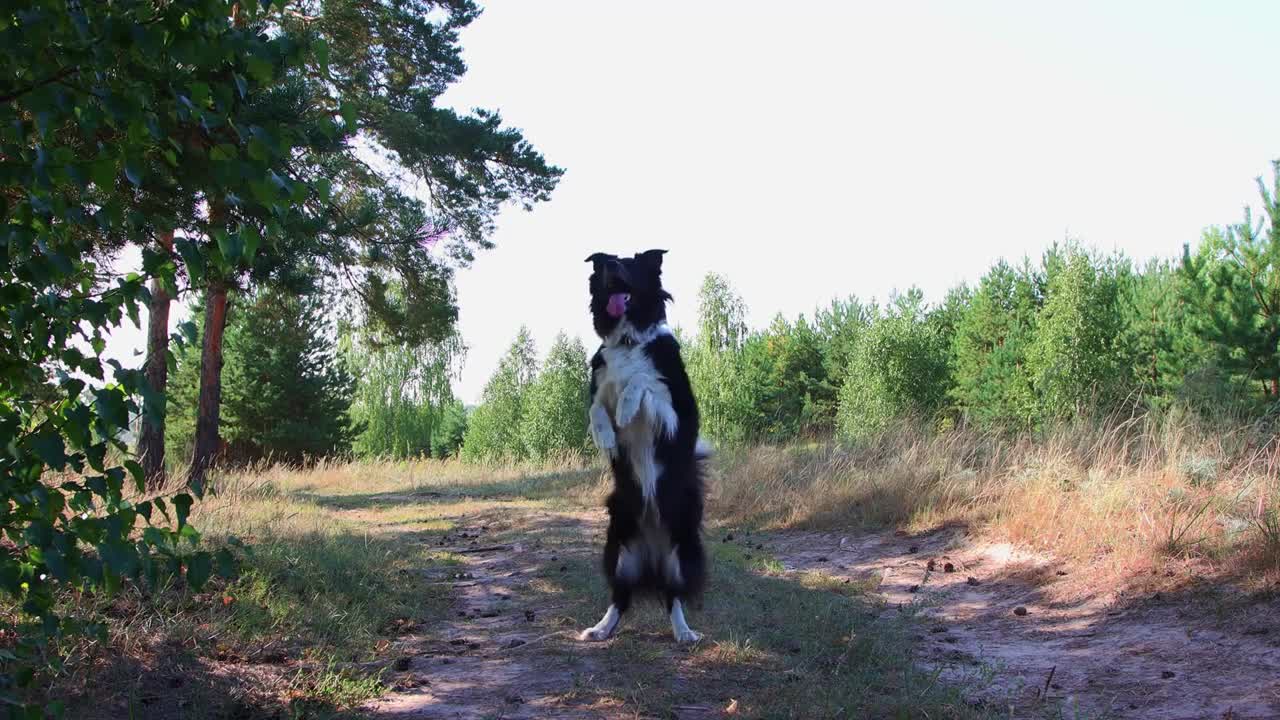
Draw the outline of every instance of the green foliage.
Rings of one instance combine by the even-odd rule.
[[[760,369],[764,362],[749,360],[760,356],[758,341],[750,341],[745,319],[746,307],[724,277],[711,273],[705,278],[699,296],[699,332],[694,342],[684,351],[687,370],[699,405],[702,433],[721,444],[745,442],[755,436],[760,423],[756,395],[759,389],[758,378],[750,377],[750,371]]]
[[[487,383],[482,394],[482,403],[468,419],[461,455],[464,460],[475,462],[498,462],[524,459],[526,454],[521,429],[526,395],[537,374],[537,353],[531,335],[526,327],[521,328],[515,340],[499,363],[499,367]],[[587,413],[584,405],[580,412]]]
[[[233,459],[271,458],[297,463],[314,458],[349,453],[354,432],[349,412],[355,382],[338,356],[334,325],[325,318],[330,309],[313,296],[299,296],[266,289],[252,296],[234,300],[225,338],[223,404],[225,415],[225,434]]]
[[[1211,346],[1197,329],[1203,323],[1205,309],[1187,298],[1194,291],[1186,285],[1191,279],[1172,262],[1153,260],[1140,272],[1133,274],[1121,287],[1121,310],[1123,314],[1123,351],[1130,366],[1133,380],[1147,402],[1156,405],[1166,405],[1177,400],[1204,409],[1221,408],[1226,400],[1226,386],[1218,376]]]
[[[0,185],[0,317],[7,319],[0,343],[0,526],[9,545],[0,558],[0,588],[22,607],[23,624],[3,663],[5,701],[32,681],[49,639],[73,629],[54,612],[54,598],[63,587],[112,592],[127,578],[157,579],[185,571],[187,583],[198,588],[221,563],[195,547],[200,534],[185,522],[194,498],[188,492],[142,500],[127,488],[143,492],[141,468],[128,455],[121,436],[142,409],[138,399],[146,387],[140,372],[101,361],[105,334],[127,317],[137,321],[148,275],[174,289],[177,260],[149,251],[143,254],[144,275],[103,279],[93,256],[117,238],[141,236],[157,227],[174,227],[191,204],[177,201],[167,211],[138,201],[148,189],[217,198],[235,196],[243,214],[288,216],[292,211],[285,196],[300,186],[281,176],[268,198],[252,199],[248,184],[267,182],[270,164],[291,153],[292,133],[252,122],[245,96],[259,90],[263,77],[308,62],[305,49],[229,21],[232,4],[218,0],[175,0],[171,2],[66,3],[38,0],[0,11]],[[251,260],[264,234],[236,224],[221,240],[216,254],[184,256],[188,276],[197,277],[209,268]],[[257,158],[239,156],[243,133],[262,131],[273,139]],[[242,14],[251,26],[271,10],[250,3]],[[151,413],[164,406],[154,400],[145,404]]]
[[[699,327],[696,341],[700,347],[716,352],[730,351],[740,349],[747,339],[748,331],[745,320],[746,307],[742,299],[733,289],[726,278],[715,273],[709,273],[705,278],[699,292]]]
[[[1001,260],[982,278],[957,323],[952,348],[955,386],[952,390],[952,398],[968,421],[980,427],[1030,428],[1038,416],[1038,404],[1027,362],[1027,351],[1034,337],[1036,317],[1040,300],[1035,276],[1027,265],[1017,270]]]
[[[457,447],[451,435],[457,433],[460,411],[453,396],[451,383],[465,351],[459,336],[453,335],[442,341],[429,341],[416,345],[399,345],[380,342],[366,330],[362,332],[349,329],[343,339],[344,353],[348,367],[360,369],[352,406],[352,418],[361,429],[353,444],[354,452],[363,457],[398,458],[450,455]]]
[[[579,339],[570,340],[564,333],[557,336],[537,377],[529,386],[523,400],[520,421],[520,433],[526,458],[541,461],[558,453],[585,451],[589,446],[586,409],[589,403],[589,365],[585,349]]]
[[[546,199],[561,174],[491,111],[462,116],[435,101],[464,70],[457,35],[478,13],[471,2],[302,3],[301,13],[280,3],[192,0],[71,3],[36,0],[0,10],[0,284],[0,447],[0,530],[11,544],[0,560],[0,584],[23,608],[26,622],[3,666],[5,692],[29,683],[45,642],[66,627],[51,609],[58,588],[113,591],[124,578],[182,572],[198,588],[220,564],[194,548],[198,533],[185,522],[194,498],[184,491],[168,499],[126,499],[126,482],[142,483],[141,470],[128,456],[121,437],[141,411],[160,424],[167,403],[147,388],[140,373],[101,362],[105,334],[127,317],[137,322],[149,278],[175,297],[180,277],[192,288],[261,287],[314,288],[336,279],[353,283],[368,315],[398,341],[443,342],[453,334],[456,317],[448,259],[465,264],[475,247],[486,247],[497,209],[511,200],[528,206]],[[231,423],[298,453],[344,445],[340,375],[302,342],[297,351],[245,360],[246,373],[271,371],[262,396],[228,394]],[[268,425],[267,407],[298,387],[279,389],[274,372],[291,364],[310,388],[292,399],[335,421],[304,442],[300,426]],[[143,245],[143,273],[108,277],[94,260],[129,241]],[[268,347],[260,328],[246,328],[237,343],[256,352]],[[158,250],[152,235],[178,229],[173,255]],[[405,178],[431,186],[430,202],[405,193]],[[369,149],[394,162],[377,172],[360,152]]]
[[[1036,322],[1034,338],[1027,350],[1027,365],[1044,419],[1067,418],[1087,408],[1106,408],[1119,401],[1130,390],[1128,372],[1121,353],[1122,316],[1120,310],[1120,275],[1123,271],[1119,262],[1096,259],[1073,245],[1062,252],[1052,251],[1046,260],[1045,298]]]
[[[947,340],[936,323],[929,323],[921,291],[913,289],[905,295],[895,298],[883,315],[876,317],[855,343],[845,381],[840,391],[837,430],[842,438],[857,440],[886,429],[895,419],[906,417],[929,417],[942,408],[950,388]]]
[[[864,304],[854,296],[843,300],[833,300],[828,308],[818,310],[815,316],[815,328],[822,345],[823,365],[829,384],[834,390],[842,385],[859,335],[868,328],[879,309],[873,304]],[[831,408],[832,418],[835,412],[834,403]]]
[[[793,324],[778,315],[766,331],[752,335],[743,354],[746,368],[742,379],[757,389],[755,428],[761,437],[782,441],[813,431],[829,431],[831,427],[828,407],[834,394],[826,380],[821,339],[803,315]]]
[[[488,248],[496,216],[503,206],[515,202],[527,209],[549,198],[563,171],[551,165],[515,130],[504,126],[499,113],[481,109],[463,116],[440,102],[440,96],[466,72],[458,36],[480,13],[470,0],[412,0],[372,4],[359,0],[305,1],[300,12],[283,16],[278,26],[294,44],[314,50],[318,65],[312,72],[290,76],[282,115],[302,114],[313,127],[307,151],[291,163],[297,174],[314,182],[317,190],[306,199],[325,219],[303,227],[291,237],[330,281],[352,284],[369,327],[387,340],[418,347],[448,341],[453,334],[458,311],[452,285],[454,265],[469,263],[477,249]],[[427,193],[408,192],[411,185],[430,189]]]
[[[245,461],[270,457],[292,463],[350,452],[357,427],[351,414],[355,382],[348,370],[350,359],[339,358],[334,324],[326,318],[332,311],[318,298],[266,288],[255,295],[237,295],[230,301],[224,342],[222,403],[226,460]],[[190,459],[195,432],[201,356],[200,347],[188,343],[174,353],[175,365],[169,381],[166,444],[169,457],[183,461]],[[196,302],[191,310],[193,335],[203,332],[202,302]]]
[[[197,340],[202,336],[205,313],[203,295],[199,295],[190,305],[191,320],[185,324],[185,340],[171,350],[171,361],[166,393],[165,432],[166,456],[169,463],[187,462],[191,459],[196,427],[196,415],[200,378],[201,347]]]
[[[440,458],[454,457],[459,455],[464,441],[468,419],[467,409],[463,403],[456,400],[443,408],[443,412],[434,432],[432,443],[433,455]]]
[[[1242,223],[1206,233],[1198,253],[1184,252],[1182,272],[1184,279],[1183,298],[1201,310],[1195,324],[1201,336],[1214,346],[1216,364],[1235,381],[1261,390],[1258,396],[1269,404],[1280,399],[1280,160],[1273,163],[1273,181],[1270,190],[1260,177],[1257,181],[1266,218],[1255,225],[1252,214],[1247,208]]]

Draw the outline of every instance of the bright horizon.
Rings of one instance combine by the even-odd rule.
[[[1174,256],[1207,226],[1238,222],[1257,196],[1255,180],[1280,153],[1280,95],[1272,90],[1269,28],[1280,26],[1280,6],[1260,1],[1225,4],[1084,2],[1054,8],[1017,2],[815,3],[788,8],[751,2],[649,3],[645,12],[615,3],[493,1],[461,38],[469,71],[444,99],[456,108],[494,108],[566,174],[549,202],[528,213],[510,207],[500,219],[494,248],[457,276],[461,333],[470,350],[456,393],[472,404],[521,325],[529,326],[543,354],[561,329],[595,348],[586,305],[586,256],[595,251],[630,253],[655,247],[668,249],[664,280],[677,301],[669,308],[672,324],[693,328],[698,287],[707,271],[723,273],[747,302],[751,326],[761,327],[779,312],[790,318],[852,293],[869,300],[916,284],[934,302],[951,286],[977,280],[996,259],[1033,256],[1068,236],[1103,251],[1120,250],[1137,259]],[[138,364],[146,333],[129,325],[113,337],[109,354]]]

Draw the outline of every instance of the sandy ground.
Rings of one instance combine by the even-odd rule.
[[[961,531],[943,530],[919,536],[889,533],[848,536],[833,534],[791,534],[772,538],[765,544],[788,570],[819,570],[834,575],[878,582],[888,612],[918,609],[926,620],[920,639],[922,661],[941,671],[943,679],[968,688],[970,694],[1015,717],[1043,717],[1047,705],[1065,717],[1143,718],[1173,720],[1280,718],[1280,602],[1251,602],[1209,589],[1126,598],[1105,589],[1071,586],[1071,569],[1005,544],[972,544]]]
[[[531,593],[529,582],[541,571],[559,563],[561,554],[589,551],[591,535],[598,530],[599,519],[548,513],[529,513],[511,510],[500,517],[479,518],[453,532],[442,549],[458,553],[463,563],[429,580],[447,584],[454,590],[450,619],[407,635],[398,642],[395,690],[363,709],[377,718],[507,719],[631,717],[615,708],[583,706],[572,693],[576,677],[589,673],[597,646],[587,645],[572,656],[550,651],[550,645],[570,639],[578,632],[562,615],[563,604],[545,593]],[[514,524],[537,529],[515,542],[492,542],[491,537],[510,530]],[[544,543],[539,535],[565,533],[583,538],[580,547]]]
[[[1280,718],[1280,601],[1240,601],[1206,590],[1160,593],[1136,599],[1105,591],[1082,592],[1078,582],[1069,593],[1071,569],[1007,545],[972,543],[961,530],[941,530],[918,536],[890,532],[852,535],[807,533],[753,535],[736,541],[762,546],[792,572],[815,570],[878,587],[885,613],[918,612],[921,616],[919,660],[1003,717],[1148,718],[1164,720]],[[531,593],[530,578],[568,553],[594,553],[602,519],[599,515],[509,514],[502,519],[477,519],[450,539],[464,563],[430,580],[449,584],[455,592],[450,620],[411,632],[398,642],[394,691],[364,709],[376,718],[594,718],[637,717],[625,708],[590,705],[588,695],[576,699],[573,685],[602,661],[597,645],[585,644],[562,650],[579,628],[570,626],[555,593]],[[571,547],[543,542],[540,533],[559,529],[581,539]],[[720,716],[722,708],[675,708],[671,716],[684,718]],[[491,543],[486,539],[499,525],[519,541]],[[537,531],[523,536],[520,526]]]

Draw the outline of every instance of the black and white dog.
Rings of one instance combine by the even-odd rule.
[[[604,342],[591,361],[589,428],[595,444],[609,455],[615,486],[606,504],[610,519],[603,558],[603,569],[612,591],[612,602],[602,620],[579,635],[582,640],[605,640],[612,635],[635,594],[658,594],[665,600],[676,642],[696,642],[702,638],[686,624],[682,606],[701,593],[707,572],[701,534],[704,497],[702,464],[710,451],[699,442],[699,414],[677,341],[666,323],[665,303],[672,299],[660,284],[664,250],[651,250],[626,259],[598,252],[586,260],[594,264],[589,286],[594,328]]]

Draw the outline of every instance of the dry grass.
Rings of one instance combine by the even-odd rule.
[[[722,522],[774,529],[898,525],[915,531],[953,524],[1082,563],[1098,574],[1122,576],[1172,558],[1195,559],[1217,570],[1239,575],[1262,569],[1273,575],[1280,563],[1280,529],[1275,508],[1280,504],[1280,445],[1270,431],[1246,425],[1223,430],[1172,417],[1145,416],[1062,428],[1038,438],[1001,436],[961,430],[937,433],[908,424],[854,449],[829,444],[755,448],[723,455],[715,480],[712,506]]]
[[[293,718],[327,718],[384,691],[377,668],[405,624],[438,622],[448,598],[422,574],[460,561],[439,550],[459,519],[497,512],[516,516],[598,507],[610,484],[600,462],[568,457],[538,466],[481,467],[448,461],[322,463],[305,469],[268,465],[215,474],[212,495],[195,507],[191,520],[213,547],[237,536],[250,544],[240,576],[195,595],[178,581],[157,593],[135,588],[112,598],[71,599],[109,615],[110,641],[76,645],[54,690],[80,696],[82,716],[211,717],[263,714],[284,706]],[[961,430],[939,433],[908,425],[852,449],[825,443],[721,451],[715,463],[709,506],[713,525],[770,529],[898,526],[918,531],[952,523],[1077,562],[1073,579],[1120,578],[1174,558],[1225,573],[1274,579],[1280,572],[1280,449],[1272,434],[1244,426],[1220,431],[1176,419],[1150,417],[1060,429],[1040,437],[1010,438]],[[724,640],[691,657],[689,668],[746,686],[765,669],[829,667],[851,680],[821,687],[821,673],[785,692],[762,686],[754,696],[732,695],[765,715],[819,694],[830,708],[861,707],[910,712],[925,694],[940,716],[963,717],[970,712],[928,679],[911,675],[906,631],[872,627],[868,589],[814,574],[783,577],[767,555],[739,556],[724,542],[713,547],[722,581],[750,592],[719,597],[699,619]],[[600,589],[592,559],[574,557],[567,572],[549,569],[543,594],[574,598],[576,624],[593,621]],[[662,623],[645,622],[636,636],[611,648],[606,656],[626,668]],[[770,631],[734,636],[763,606],[778,614]],[[840,648],[818,631],[838,621],[847,624]],[[619,676],[607,695],[636,678]],[[645,708],[642,701],[618,695],[618,701]],[[678,691],[667,700],[686,701]]]
[[[198,594],[174,578],[157,590],[131,585],[112,597],[67,596],[64,611],[74,615],[106,615],[108,642],[78,637],[65,644],[66,666],[50,680],[49,697],[70,697],[73,717],[121,717],[192,718],[281,716],[322,719],[384,692],[378,669],[387,649],[404,628],[436,620],[449,600],[445,589],[425,582],[424,572],[458,562],[435,543],[453,529],[456,518],[494,507],[544,507],[595,500],[601,473],[579,459],[566,458],[537,467],[478,467],[439,461],[321,463],[307,469],[269,464],[212,474],[209,495],[192,509],[191,524],[199,529],[208,547],[217,548],[235,538],[244,542],[239,575],[231,582],[216,580]]]

